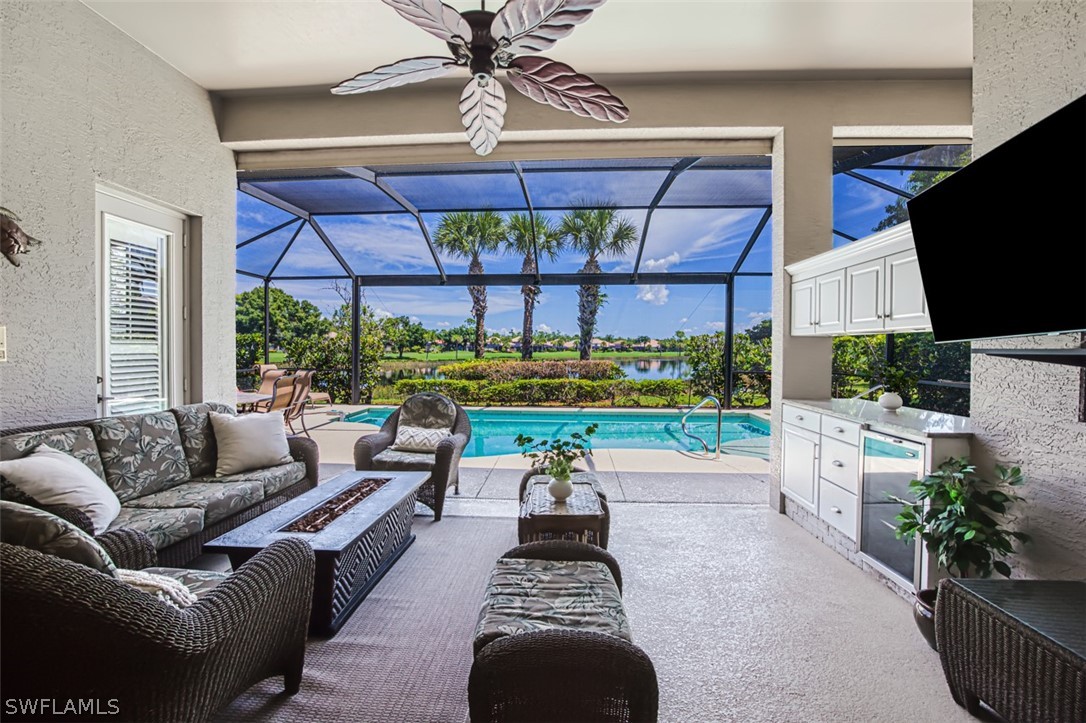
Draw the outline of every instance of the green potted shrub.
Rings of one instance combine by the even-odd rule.
[[[909,486],[916,502],[894,498],[904,506],[897,518],[896,537],[908,541],[919,537],[940,568],[952,576],[989,578],[994,572],[1009,578],[1012,570],[1004,559],[1015,552],[1014,542],[1029,542],[1029,535],[1007,528],[1014,519],[1009,514],[1013,505],[1024,499],[1013,493],[1013,488],[1021,486],[1026,481],[1019,467],[1007,468],[996,465],[997,480],[993,483],[977,475],[975,466],[965,457],[945,460],[936,471],[920,480],[913,480]],[[925,589],[917,592],[914,613],[918,626],[931,647],[935,649],[934,616],[937,589]]]
[[[578,432],[571,433],[568,438],[557,437],[551,440],[545,439],[537,443],[533,437],[522,435],[516,437],[515,444],[522,448],[522,455],[532,460],[534,466],[543,468],[552,478],[548,486],[548,491],[558,502],[568,498],[573,490],[571,479],[574,463],[579,459],[583,459],[591,448],[589,438],[598,430],[598,424],[590,423],[582,433]]]

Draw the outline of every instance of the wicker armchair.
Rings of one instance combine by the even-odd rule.
[[[283,675],[287,695],[298,692],[302,673],[314,575],[314,554],[306,543],[289,538],[273,543],[186,610],[173,609],[149,595],[88,567],[19,546],[0,543],[0,588],[5,622],[0,631],[5,660],[0,679],[6,699],[97,700],[104,710],[112,703],[119,712],[110,719],[144,721],[204,721],[252,685],[270,676]],[[157,556],[149,537],[135,530],[118,529],[96,537],[120,568],[139,569],[154,565]]]
[[[355,469],[364,470],[430,471],[430,479],[418,490],[418,501],[434,510],[435,521],[440,521],[447,489],[451,485],[459,495],[459,463],[473,431],[465,409],[441,394],[425,392],[410,397],[389,416],[377,433],[364,436],[357,440],[354,447]],[[398,426],[402,417],[411,420],[422,420],[414,426],[451,428],[452,434],[439,443],[435,453],[399,452],[391,448],[396,439]]]

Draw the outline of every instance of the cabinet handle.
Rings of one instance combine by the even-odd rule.
[[[835,506],[831,506],[830,508],[831,512],[838,514],[841,514],[842,512],[841,508]]]
[[[796,415],[795,418],[797,421],[801,421],[805,418],[801,415]]]
[[[842,434],[845,432],[844,428],[838,426],[833,428],[833,431],[837,433]]]
[[[832,465],[836,467],[844,467],[844,463],[838,460],[832,460]]]
[[[907,451],[906,456],[910,457],[914,457],[917,455],[913,452],[908,452]]]

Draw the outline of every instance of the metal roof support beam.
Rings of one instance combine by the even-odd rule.
[[[845,171],[844,174],[851,177],[886,191],[897,195],[906,199],[911,199],[916,196],[890,185],[853,171]]]
[[[415,287],[447,285],[452,286],[517,286],[528,285],[551,286],[576,286],[584,284],[600,285],[661,284],[687,285],[698,284],[729,284],[733,275],[728,272],[654,272],[640,275],[635,283],[631,273],[610,273],[590,274],[570,273],[540,274],[538,280],[531,274],[484,274],[480,275],[458,274],[449,275],[444,279],[435,275],[364,275],[357,277],[360,285],[370,287]],[[743,274],[747,276],[770,275],[766,274]]]
[[[426,242],[438,272],[443,279],[447,276],[440,259],[438,253],[419,210],[410,201],[380,178],[372,170],[364,169],[341,168],[340,170],[360,179],[371,183],[414,217]]]
[[[661,184],[647,211],[632,275],[632,283],[637,283],[643,253],[653,213],[679,175],[699,161],[700,157],[688,157],[682,159],[673,166]]]
[[[268,277],[255,273],[237,269],[236,272],[238,275],[242,275],[250,278],[254,278],[264,280]]]
[[[732,270],[733,275],[738,272],[770,219],[772,213],[772,209],[766,209],[756,226],[746,245],[737,260]]]
[[[667,205],[663,207],[669,210],[679,210],[734,209],[742,210],[751,209],[764,209],[770,206],[766,203],[759,204],[697,204]],[[382,210],[374,211],[363,211],[353,210],[349,211],[321,212],[320,217],[335,216],[397,215],[410,212],[397,210],[387,211]],[[430,213],[472,212],[481,210],[479,206],[472,207],[454,207],[426,209]],[[533,206],[535,211],[567,211],[585,207],[568,204],[560,206]],[[617,210],[647,210],[649,206],[642,204],[615,204],[607,207]],[[524,210],[522,206],[510,207],[487,207],[486,210],[498,212],[516,212]]]
[[[532,235],[532,247],[536,271],[535,275],[537,282],[540,276],[540,271],[536,219],[531,199],[521,167],[518,162],[514,161],[511,164],[517,176],[528,210],[530,219]]]
[[[301,219],[293,218],[275,227],[265,231],[252,237],[247,240],[237,244],[235,248],[239,249],[270,235],[294,223],[305,222]]]
[[[843,232],[837,229],[833,229],[832,233],[845,239],[851,242],[858,240],[858,237],[853,236],[849,234]]]
[[[326,247],[332,254],[347,274],[352,277],[355,276],[354,272],[335,246],[328,237],[317,221],[317,220],[311,217],[309,220],[310,225],[320,238]]]
[[[262,201],[294,215],[305,220],[310,220],[311,213],[276,196],[252,185],[251,183],[242,182],[238,184],[240,190]]]
[[[296,230],[291,238],[278,257],[268,273],[268,278],[270,279],[300,234],[307,222],[303,220]]]

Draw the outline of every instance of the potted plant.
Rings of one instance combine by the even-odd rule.
[[[557,437],[553,439],[536,442],[533,437],[522,435],[516,437],[515,442],[522,450],[522,456],[530,458],[534,466],[543,468],[552,478],[548,486],[548,491],[557,501],[562,501],[569,497],[573,490],[570,478],[576,460],[583,459],[591,448],[589,438],[598,430],[598,424],[590,423],[583,432],[574,432],[567,438]]]
[[[1023,484],[1025,479],[1019,467],[1008,468],[996,466],[997,481],[993,483],[977,475],[975,466],[965,457],[945,460],[936,471],[920,480],[914,480],[908,485],[916,501],[892,498],[904,506],[897,519],[896,537],[910,541],[919,535],[929,553],[933,554],[940,569],[953,576],[989,578],[994,572],[1007,577],[1011,575],[1011,567],[1002,559],[1014,553],[1014,541],[1029,542],[1028,534],[1008,529],[1010,508],[1022,499],[1011,490]],[[917,592],[914,613],[918,626],[932,648],[936,649],[934,619],[937,589],[925,589]]]

